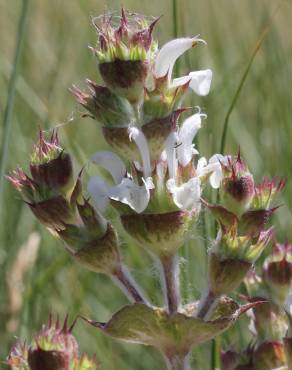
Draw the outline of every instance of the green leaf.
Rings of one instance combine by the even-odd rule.
[[[119,311],[106,323],[95,322],[90,320],[84,319],[88,322],[113,338],[128,342],[154,346],[164,353],[171,351],[181,354],[185,354],[189,352],[192,347],[208,341],[224,331],[247,309],[251,307],[250,305],[239,308],[232,300],[232,305],[229,301],[221,304],[228,305],[226,311],[222,308],[218,311],[216,320],[212,321],[205,321],[199,318],[188,316],[182,313],[177,313],[173,315],[168,314],[165,310],[158,308],[152,308],[143,304],[135,304],[126,306]],[[223,316],[219,317],[218,312],[228,313],[228,316]]]

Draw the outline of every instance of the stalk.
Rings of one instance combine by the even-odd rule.
[[[167,368],[167,370],[191,370],[190,363],[190,358],[189,354],[185,356],[185,355],[176,354],[174,355],[165,356],[165,361]]]
[[[131,302],[143,303],[149,305],[149,303],[141,289],[136,282],[126,266],[122,265],[121,265],[120,269],[116,270],[112,275],[112,279],[117,286],[122,290]]]
[[[205,320],[209,320],[217,305],[219,298],[213,294],[213,293],[208,290],[206,294],[204,294],[200,301],[198,310],[197,317]]]
[[[170,314],[175,314],[178,310],[180,303],[179,275],[179,271],[178,256],[164,256],[160,258],[160,260],[162,267],[162,276],[164,288],[166,305]]]

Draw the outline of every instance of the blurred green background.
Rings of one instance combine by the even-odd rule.
[[[95,44],[95,33],[90,24],[90,17],[98,15],[105,10],[118,10],[122,4],[118,1],[76,0],[29,0],[24,34],[17,33],[19,19],[23,2],[19,0],[0,0],[0,110],[1,122],[0,137],[2,145],[1,152],[8,155],[1,158],[5,173],[19,165],[26,167],[38,127],[48,129],[58,126],[65,147],[76,157],[76,173],[86,161],[88,156],[99,148],[107,148],[97,124],[89,119],[80,119],[80,112],[68,90],[72,83],[83,86],[85,77],[98,80],[96,61],[86,46]],[[5,179],[1,177],[0,266],[0,359],[4,360],[16,335],[26,338],[46,320],[50,311],[64,317],[68,312],[72,321],[78,313],[100,321],[106,320],[127,301],[108,278],[86,271],[71,261],[62,248],[37,222]],[[200,105],[209,117],[199,135],[199,152],[208,157],[219,150],[224,119],[254,48],[278,3],[274,0],[186,0],[136,1],[124,0],[123,4],[126,8],[149,15],[163,15],[155,33],[161,45],[175,35],[193,36],[199,33],[208,42],[208,46],[189,51],[180,61],[179,68],[181,75],[191,70],[213,68],[214,78],[210,95],[204,99],[189,95],[189,104]],[[227,136],[226,152],[235,153],[239,147],[256,179],[260,180],[264,174],[288,177],[288,183],[281,202],[285,204],[278,212],[275,219],[277,238],[282,241],[286,238],[292,240],[292,183],[289,179],[292,169],[292,38],[291,34],[292,2],[282,1],[281,7],[273,20],[266,38],[257,54],[231,116]],[[160,369],[163,365],[159,354],[150,348],[113,342],[79,321],[75,330],[83,350],[96,354],[103,364],[103,369]],[[183,296],[185,302],[198,298],[205,285],[206,249],[212,236],[211,223],[207,218],[206,228],[200,220],[196,236],[183,248],[181,261]],[[132,271],[156,304],[161,303],[156,268],[146,254],[125,239],[121,247]],[[17,40],[23,36],[23,46],[20,58],[12,116],[8,127],[3,127],[3,119],[8,97],[8,90]],[[212,370],[211,359],[212,344],[207,344],[195,350],[192,357],[193,369]],[[244,319],[222,339],[223,346],[229,338],[235,346],[241,346],[246,339],[248,320]]]

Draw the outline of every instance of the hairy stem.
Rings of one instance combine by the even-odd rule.
[[[126,266],[122,265],[121,265],[120,269],[118,269],[113,273],[112,278],[113,280],[120,288],[123,291],[130,301],[134,302],[143,303],[149,305],[149,303],[147,299],[146,299],[142,290],[138,285],[134,279]]]
[[[219,298],[213,294],[213,293],[208,290],[202,297],[199,304],[198,310],[197,317],[202,319],[209,320],[216,307],[219,300]]]
[[[178,256],[162,256],[160,260],[162,267],[162,277],[164,285],[165,299],[168,309],[169,313],[172,314],[176,313],[180,304],[179,276],[179,271]]]
[[[176,354],[176,355],[167,356],[163,357],[165,358],[165,362],[167,366],[167,370],[191,370],[190,363],[190,357],[189,355],[185,356]]]

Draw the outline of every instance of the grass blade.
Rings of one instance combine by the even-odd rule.
[[[173,29],[173,38],[178,38],[178,19],[179,21],[178,7],[177,0],[172,0],[172,11]],[[177,60],[174,67],[174,75],[175,77],[179,76],[180,63],[179,60]]]
[[[275,17],[283,2],[283,0],[280,0],[278,5],[262,31],[257,41],[252,53],[249,61],[240,80],[239,84],[237,88],[226,115],[224,122],[223,130],[221,140],[220,150],[219,152],[223,154],[225,149],[227,133],[229,121],[232,112],[234,108],[239,97],[241,91],[246,80],[254,60],[264,41],[273,23]]]
[[[29,0],[23,0],[22,7],[19,19],[18,28],[16,39],[15,57],[14,58],[13,67],[9,82],[8,91],[7,103],[5,109],[3,121],[3,131],[1,147],[0,152],[0,204],[2,199],[4,182],[4,174],[5,174],[8,155],[8,151],[11,132],[13,108],[16,88],[16,84],[19,68],[21,52],[24,38],[26,21],[28,9]]]

